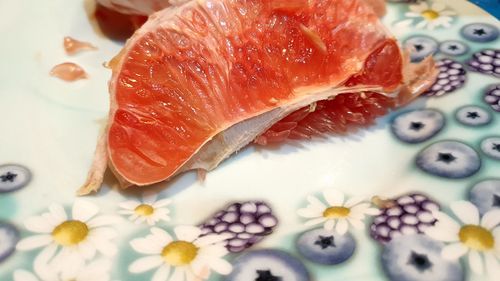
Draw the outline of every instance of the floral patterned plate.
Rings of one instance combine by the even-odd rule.
[[[92,13],[93,1],[22,1],[6,0],[0,2],[0,31],[2,35],[0,73],[0,111],[3,117],[0,122],[0,280],[30,281],[35,280],[155,280],[299,281],[316,280],[496,280],[500,270],[500,22],[472,3],[463,0],[445,1],[391,1],[384,23],[412,50],[411,57],[415,62],[434,54],[439,66],[439,79],[429,91],[410,105],[382,119],[373,127],[353,135],[286,145],[273,149],[249,147],[209,174],[202,183],[193,172],[150,188],[119,191],[111,174],[106,176],[104,189],[95,196],[77,198],[74,193],[86,176],[96,140],[107,113],[108,101],[106,83],[110,73],[101,65],[120,50],[120,44],[99,35],[87,15]],[[51,67],[65,61],[77,62],[87,70],[90,79],[69,83],[47,76]],[[94,43],[100,50],[69,57],[62,51],[61,40],[66,35]],[[498,1],[476,1],[498,14]]]

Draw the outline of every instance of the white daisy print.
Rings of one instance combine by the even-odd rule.
[[[77,281],[109,281],[110,279],[111,261],[104,259],[98,259],[79,269],[74,275],[70,276],[63,276],[57,273],[58,272],[51,271],[48,265],[35,266],[34,273],[24,270],[18,270],[14,271],[13,277],[14,281],[64,281],[68,280]]]
[[[154,225],[161,220],[164,221],[169,221],[170,219],[169,215],[170,211],[167,207],[172,201],[168,198],[157,200],[157,195],[145,193],[142,199],[142,202],[137,200],[131,200],[123,202],[119,205],[122,209],[118,213],[128,216],[129,220],[130,220],[138,224],[145,222],[149,225]]]
[[[109,257],[114,255],[117,250],[116,246],[110,241],[117,236],[117,232],[109,226],[122,220],[117,216],[96,216],[100,210],[96,205],[82,199],[75,201],[70,217],[61,205],[55,204],[50,206],[48,212],[43,213],[39,216],[32,217],[25,220],[24,224],[27,229],[38,234],[26,238],[20,241],[16,246],[18,250],[31,250],[44,247],[35,260],[35,264],[44,262],[53,270],[60,273],[64,276],[73,274],[83,267],[86,260],[90,260],[94,258],[97,252]]]
[[[298,210],[298,215],[304,218],[309,219],[306,223],[307,226],[311,226],[319,224],[324,224],[324,228],[330,231],[334,229],[337,232],[342,235],[348,232],[349,224],[358,229],[365,227],[362,221],[366,215],[377,215],[380,211],[375,208],[371,208],[371,203],[364,202],[363,198],[359,197],[355,198],[351,198],[345,201],[344,200],[345,197],[343,193],[334,189],[328,189],[323,192],[323,196],[327,203],[327,205],[314,196],[308,196],[307,200],[309,203],[307,207]]]
[[[433,30],[439,27],[450,27],[453,20],[453,16],[457,14],[453,11],[448,9],[446,5],[441,1],[434,1],[431,5],[427,2],[421,2],[417,4],[409,6],[409,12],[405,13],[405,15],[408,19],[396,23],[396,26],[408,26],[415,23],[415,27],[418,29],[424,29]]]
[[[198,227],[190,226],[179,226],[174,229],[175,239],[166,231],[156,227],[151,228],[151,234],[143,238],[134,239],[130,243],[134,250],[147,256],[138,259],[129,266],[129,271],[133,273],[140,273],[156,269],[154,274],[152,280],[157,281],[195,281],[208,279],[212,270],[223,275],[229,274],[233,267],[223,258],[228,252],[223,241],[230,238],[224,235],[211,235],[201,236],[202,232]]]
[[[436,240],[450,243],[442,249],[442,256],[447,259],[457,259],[463,256],[468,256],[468,262],[471,269],[478,274],[483,274],[485,270],[490,277],[497,277],[500,273],[500,210],[496,209],[485,213],[481,219],[479,213],[475,205],[467,201],[458,201],[450,205],[452,211],[459,220],[458,222],[444,213],[437,211],[433,214],[438,221],[434,226],[425,230],[425,234]]]

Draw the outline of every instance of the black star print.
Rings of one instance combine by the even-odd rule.
[[[423,272],[430,269],[433,265],[429,260],[427,256],[422,254],[418,254],[418,253],[412,251],[412,252],[409,258],[408,263],[409,265],[413,265],[418,271]]]
[[[416,131],[420,131],[421,129],[425,127],[425,124],[424,124],[420,122],[411,122],[409,129],[412,130]]]
[[[454,45],[450,45],[448,48],[448,49],[453,51],[458,50],[458,46]]]
[[[420,44],[415,44],[414,47],[417,52],[419,52],[423,50],[424,48],[425,47]]]
[[[257,270],[258,277],[254,280],[257,281],[282,281],[282,278],[273,275],[270,270]]]
[[[465,117],[469,118],[474,119],[481,117],[480,116],[477,112],[467,112],[467,116]]]
[[[15,182],[14,181],[17,176],[18,175],[10,172],[8,172],[5,174],[0,176],[2,182],[7,182],[7,181],[11,182]]]
[[[448,164],[456,160],[456,157],[454,156],[450,153],[439,153],[437,159],[438,162],[443,162],[447,164]]]
[[[496,144],[498,143],[493,143],[493,145],[492,149],[497,151],[500,152],[500,143]]]
[[[488,34],[483,30],[485,29],[480,28],[482,29],[474,29],[473,33],[476,35],[481,36]]]
[[[500,207],[500,196],[499,196],[495,194],[493,196],[493,201],[492,206],[495,207]]]
[[[336,247],[335,243],[334,238],[333,236],[326,236],[328,237],[322,236],[320,235],[316,241],[315,240],[314,244],[320,246],[323,250],[329,247]]]

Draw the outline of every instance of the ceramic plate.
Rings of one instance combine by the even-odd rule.
[[[500,126],[500,22],[477,6],[464,0],[444,1],[391,1],[384,22],[404,44],[413,48],[412,59],[418,60],[433,53],[440,66],[440,79],[424,97],[380,120],[373,127],[345,137],[331,137],[281,146],[274,149],[249,147],[229,159],[200,182],[194,172],[149,188],[120,191],[111,175],[107,175],[103,189],[95,195],[77,199],[74,192],[83,183],[91,162],[97,137],[105,122],[108,106],[107,81],[111,73],[101,65],[119,51],[121,44],[100,35],[88,17],[94,7],[91,1],[26,1],[4,0],[0,2],[0,78],[0,221],[0,280],[190,280],[196,280],[190,272],[194,268],[212,280],[278,281],[385,280],[479,280],[495,279],[499,271],[500,245]],[[78,63],[89,73],[89,79],[68,83],[49,76],[48,72],[55,65],[66,61]],[[64,35],[91,42],[99,49],[68,57],[61,46]],[[479,1],[498,13],[498,1]],[[202,238],[197,237],[208,233],[220,233]],[[225,254],[225,246],[234,253]]]

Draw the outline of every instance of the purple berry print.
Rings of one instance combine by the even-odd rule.
[[[431,212],[439,209],[439,205],[434,201],[422,194],[415,193],[413,194],[405,195],[392,200],[382,202],[381,214],[375,217],[370,228],[370,234],[372,238],[382,243],[387,243],[393,238],[398,236],[422,233],[428,227],[433,225],[436,221]]]
[[[489,75],[492,75],[500,78],[500,50],[487,49],[479,52],[474,53],[471,59],[467,63],[470,69],[473,71]]]
[[[250,247],[261,240],[266,236],[272,233],[278,222],[277,218],[273,215],[272,210],[266,203],[259,201],[247,201],[249,202],[233,203],[224,210],[218,212],[206,221],[200,226],[204,235],[213,233],[220,234],[225,234],[230,237],[227,241],[226,247],[230,252],[237,253],[242,251]]]
[[[484,101],[494,110],[498,112],[500,112],[500,83],[498,84],[490,85],[486,90],[484,94]]]
[[[439,70],[439,74],[435,83],[432,87],[423,94],[425,96],[441,96],[455,91],[463,87],[466,81],[466,74],[467,72],[462,64],[456,61],[449,59],[443,59],[436,62],[436,66],[437,66]]]

